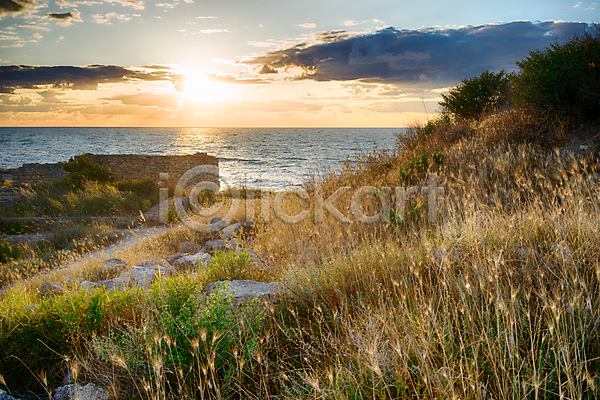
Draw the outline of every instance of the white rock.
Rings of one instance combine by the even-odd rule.
[[[201,251],[196,254],[182,257],[178,259],[175,263],[175,267],[180,270],[185,269],[190,269],[194,270],[206,268],[212,261],[212,257],[208,254]]]
[[[110,268],[123,268],[127,266],[127,262],[121,259],[117,258],[111,258],[107,259],[102,262],[103,266]]]
[[[79,288],[87,290],[95,288],[98,284],[94,282],[86,281],[82,281]]]
[[[131,279],[131,284],[135,284],[136,286],[144,288],[149,289],[152,284],[156,280],[158,276],[166,277],[171,275],[171,271],[166,270],[161,267],[155,268],[147,268],[139,266],[133,266],[129,272]]]
[[[63,293],[64,293],[64,288],[59,284],[55,282],[50,281],[46,281],[38,290],[42,296],[52,296],[59,295]]]
[[[90,383],[84,386],[79,384],[71,384],[60,387],[56,389],[52,400],[109,400],[110,396],[108,392],[102,388]]]
[[[248,280],[235,280],[231,281],[219,281],[208,284],[206,288],[206,293],[209,295],[219,288],[226,287],[228,292],[232,294],[232,304],[237,307],[244,303],[257,299],[264,302],[276,303],[278,300],[281,293],[280,286],[282,284],[275,282],[267,283]]]
[[[242,227],[242,223],[235,223],[224,228],[221,232],[221,236],[225,239],[231,239],[235,237],[238,234]]]

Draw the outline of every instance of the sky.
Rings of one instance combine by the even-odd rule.
[[[438,112],[441,95],[464,79],[486,70],[511,72],[517,70],[515,62],[526,57],[530,51],[542,50],[552,42],[565,42],[600,19],[600,8],[594,0],[414,1],[396,0],[346,1],[324,0],[0,0],[0,126],[142,126],[223,127],[401,127],[425,120]]]

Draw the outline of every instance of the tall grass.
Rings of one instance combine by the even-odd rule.
[[[475,399],[554,398],[597,398],[600,394],[600,206],[595,157],[592,151],[578,157],[510,139],[512,134],[485,119],[476,124],[459,126],[444,125],[416,128],[408,139],[400,137],[398,151],[374,152],[339,171],[306,184],[311,197],[319,185],[326,197],[342,186],[424,186],[427,174],[435,172],[446,192],[439,201],[439,221],[435,226],[427,221],[426,196],[416,195],[384,225],[342,224],[327,216],[320,225],[311,218],[293,226],[263,215],[264,228],[243,243],[269,259],[269,276],[233,255],[220,255],[218,263],[204,272],[161,279],[148,291],[78,293],[76,286],[64,296],[41,298],[28,286],[17,286],[0,301],[0,341],[2,374],[9,386],[19,387],[26,372],[14,357],[42,372],[59,377],[71,369],[81,382],[94,381],[109,389],[115,399],[230,398],[324,399],[461,398]],[[203,288],[211,280],[250,276],[281,281],[286,294],[277,305],[252,304],[240,309],[232,308],[226,291],[207,296]],[[130,263],[176,252],[177,244],[185,239],[200,242],[205,239],[182,228],[121,254]],[[309,208],[309,202],[287,195],[284,206],[291,216]],[[376,197],[367,195],[361,206],[364,212],[373,214],[381,207]],[[348,194],[336,201],[336,207],[352,220]]]

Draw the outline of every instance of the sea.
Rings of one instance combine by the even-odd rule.
[[[243,187],[274,190],[280,190],[287,187],[298,187],[311,177],[341,168],[345,160],[353,161],[357,155],[379,149],[394,149],[396,137],[404,132],[405,128],[158,128],[38,127],[0,127],[0,168],[16,168],[28,163],[56,163],[84,153],[101,154],[129,154],[162,155],[192,154],[200,151],[219,158],[219,170],[222,187]]]

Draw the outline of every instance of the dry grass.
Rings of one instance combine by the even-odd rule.
[[[110,389],[114,398],[171,399],[219,398],[284,399],[440,398],[497,399],[532,398],[597,398],[600,394],[600,208],[596,166],[592,153],[577,158],[543,150],[539,146],[494,140],[497,131],[489,127],[444,127],[425,136],[416,129],[414,139],[405,143],[406,153],[384,152],[368,154],[358,163],[307,184],[309,201],[288,194],[282,203],[290,216],[307,209],[309,219],[293,226],[262,213],[263,227],[243,245],[268,254],[273,276],[285,284],[288,293],[277,307],[252,307],[232,312],[225,294],[205,299],[203,274],[161,280],[149,291],[85,296],[72,292],[67,296],[44,300],[38,308],[28,306],[36,299],[30,287],[22,286],[3,298],[0,307],[0,331],[20,357],[32,357],[25,346],[38,339],[60,355],[54,358],[54,372],[75,368],[81,381],[98,381]],[[341,224],[327,214],[323,223],[314,223],[314,190],[321,185],[325,199],[341,186],[423,186],[426,174],[435,172],[446,192],[440,201],[440,223],[431,226],[426,219],[426,196],[416,194],[408,200],[414,213],[398,213],[386,224]],[[119,255],[132,265],[144,259],[172,254],[181,240],[202,240],[196,234],[181,228]],[[59,318],[50,325],[51,310],[66,310],[77,305],[83,314],[102,311],[94,323]],[[442,163],[429,163],[406,180],[407,165],[418,156],[438,152],[444,157]],[[360,207],[365,213],[374,214],[381,204],[374,196],[367,196]],[[351,220],[350,192],[334,203]],[[51,329],[62,334],[59,338],[43,339]]]

